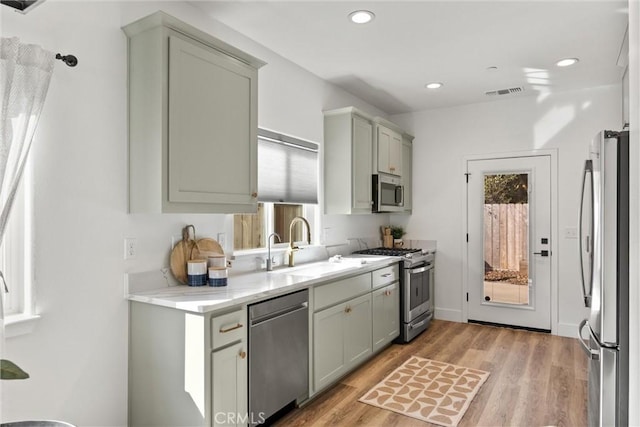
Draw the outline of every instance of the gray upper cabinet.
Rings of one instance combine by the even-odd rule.
[[[378,172],[399,176],[403,176],[402,153],[402,139],[401,130],[397,129],[392,123],[380,118],[376,118],[376,132],[374,156],[374,163]]]
[[[325,210],[326,214],[344,214],[371,213],[372,193],[372,173],[373,125],[368,117],[352,107],[325,112],[324,123],[324,178]]]
[[[232,213],[255,212],[257,205],[257,97],[258,69],[263,62],[161,11],[123,27],[128,37],[129,73],[129,212],[160,213]]]
[[[403,168],[402,183],[404,187],[404,213],[412,213],[412,178],[413,170],[412,163],[412,148],[413,136],[406,134],[402,134],[402,162]]]
[[[622,128],[624,129],[630,127],[629,98],[630,100],[629,83],[629,27],[627,26],[619,53],[617,65],[623,69],[622,80]]]
[[[629,83],[629,69],[627,65],[624,72],[622,82],[622,125],[623,129],[630,127],[630,121],[629,104],[630,100]]]

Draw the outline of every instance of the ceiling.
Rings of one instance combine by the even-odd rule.
[[[325,80],[333,83],[390,114],[474,103],[517,96],[538,96],[544,93],[619,83],[623,70],[616,64],[628,21],[627,1],[520,1],[378,1],[360,2],[338,1],[264,1],[193,1],[194,5],[212,17],[245,35]],[[348,14],[358,8],[375,12],[375,18],[370,24],[356,25],[348,21]],[[580,63],[564,68],[555,67],[555,61],[568,57],[578,57]],[[484,92],[517,87],[524,88],[520,93],[489,96]],[[436,90],[425,89],[425,83],[443,82],[443,87]]]

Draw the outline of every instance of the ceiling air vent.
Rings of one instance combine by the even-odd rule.
[[[524,91],[524,87],[514,87],[512,88],[488,91],[484,93],[489,96],[502,95],[507,95],[516,93],[520,93]]]
[[[28,12],[45,1],[46,0],[1,0],[0,3],[7,6],[11,7],[24,14]]]

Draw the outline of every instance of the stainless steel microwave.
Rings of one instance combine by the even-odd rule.
[[[404,210],[404,188],[400,177],[393,176],[382,174],[374,174],[372,177],[372,198],[373,202],[372,207],[372,212],[398,212]]]

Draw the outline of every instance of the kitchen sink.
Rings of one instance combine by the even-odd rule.
[[[368,265],[370,263],[380,261],[392,257],[371,255],[361,256],[354,256],[350,255],[345,257],[332,258],[327,261],[314,262],[300,265],[293,267],[280,267],[268,273],[276,275],[286,275],[302,277],[316,277],[335,273],[351,269],[356,269],[362,266]]]
[[[271,272],[268,274],[281,275],[303,276],[306,277],[314,277],[338,272],[353,268],[362,265],[360,262],[335,262],[323,261],[321,262],[317,262],[291,267],[282,267]]]

